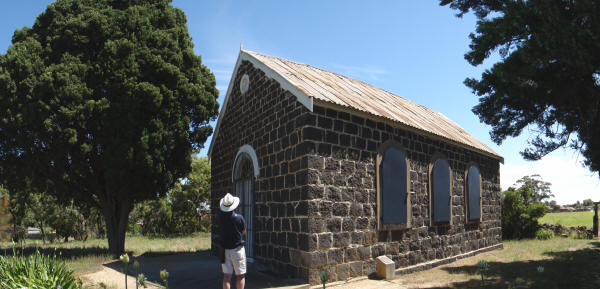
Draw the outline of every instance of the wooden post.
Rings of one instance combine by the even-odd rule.
[[[594,209],[593,226],[593,233],[594,237],[599,237],[600,235],[599,236],[598,211],[598,206],[600,203],[600,202],[594,202]]]

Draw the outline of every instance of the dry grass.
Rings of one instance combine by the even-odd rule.
[[[402,276],[402,283],[409,288],[481,288],[481,279],[477,266],[478,260],[486,260],[490,267],[485,288],[508,288],[509,284],[519,276],[526,281],[517,288],[600,288],[600,270],[599,253],[600,242],[592,240],[586,240],[556,237],[548,240],[532,240],[504,241],[504,249],[489,252],[469,258],[463,259],[448,265],[424,271]],[[544,272],[538,272],[538,267],[543,267]]]
[[[486,260],[490,267],[485,288],[508,288],[509,284],[518,277],[522,278],[526,281],[516,288],[600,288],[600,242],[596,240],[586,240],[557,237],[547,240],[530,240],[504,241],[504,249],[489,252],[429,270],[401,276],[397,279],[404,288],[481,288],[481,281],[477,266],[478,260]],[[100,269],[102,263],[112,260],[107,251],[107,240],[100,239],[83,242],[53,243],[44,245],[38,242],[28,242],[25,247],[25,252],[34,252],[37,246],[44,253],[53,253],[56,247],[56,252],[79,276]],[[167,238],[127,237],[126,249],[135,255],[148,254],[164,254],[206,250],[210,248],[210,234],[199,234],[189,237]],[[11,243],[0,243],[0,249],[10,249]],[[538,272],[538,267],[544,267],[544,272]]]

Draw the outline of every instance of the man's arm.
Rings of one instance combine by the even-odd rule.
[[[245,219],[241,214],[240,216],[242,229],[241,231],[242,235],[245,235],[246,233],[246,226]]]

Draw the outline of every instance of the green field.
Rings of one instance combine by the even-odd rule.
[[[539,219],[539,223],[542,224],[546,223],[549,224],[558,224],[569,227],[574,226],[585,226],[591,229],[593,221],[594,212],[587,211],[585,212],[567,212],[551,213],[547,213],[543,218]]]

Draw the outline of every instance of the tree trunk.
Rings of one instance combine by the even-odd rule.
[[[109,251],[114,258],[117,258],[124,253],[125,235],[128,223],[128,218],[129,214],[132,209],[130,202],[123,200],[113,202],[105,201],[103,204],[103,212],[106,224]]]
[[[98,229],[97,234],[97,238],[103,238],[105,235],[104,226],[102,222],[102,217],[100,214],[97,219],[97,223]]]
[[[39,223],[38,225],[39,227],[42,239],[42,243],[45,244],[46,242],[46,235],[44,229],[44,225],[43,223]]]

